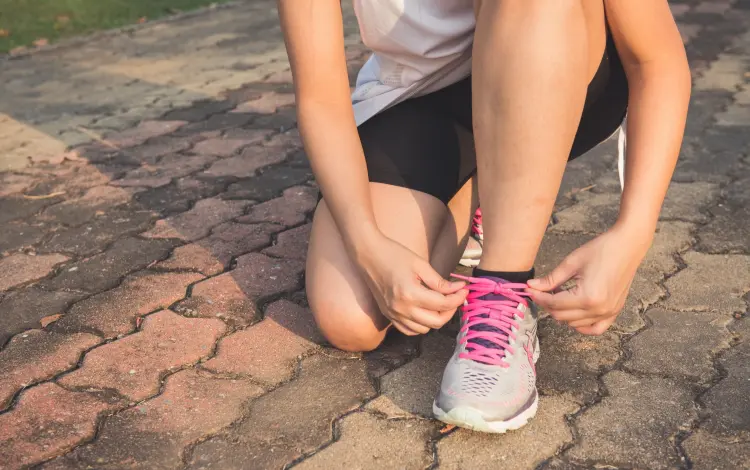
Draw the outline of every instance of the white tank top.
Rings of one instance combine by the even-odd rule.
[[[475,22],[472,0],[353,0],[363,43],[374,52],[360,71],[352,97],[356,120],[358,125],[383,110],[410,97],[421,95],[444,88],[470,75],[471,67],[471,52]]]

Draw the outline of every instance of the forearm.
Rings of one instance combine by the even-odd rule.
[[[370,196],[367,170],[363,152],[350,104],[339,104],[321,103],[303,99],[298,105],[299,125],[305,148],[318,184],[348,249],[355,257],[357,251],[362,249],[367,240],[378,233]]]
[[[629,67],[628,78],[630,90],[629,109],[627,121],[627,147],[625,181],[618,224],[631,230],[635,236],[645,244],[650,244],[658,218],[678,157],[683,136],[690,94],[690,74],[686,59],[676,58],[668,62],[660,61]]]

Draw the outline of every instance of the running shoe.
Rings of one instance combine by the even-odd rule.
[[[468,241],[463,255],[460,264],[467,267],[474,267],[478,265],[482,254],[483,244],[483,239],[482,216],[481,208],[478,208],[472,220],[471,234]]]
[[[522,427],[536,414],[538,403],[535,364],[539,356],[539,345],[537,335],[537,310],[533,303],[526,299],[525,284],[513,284],[498,278],[477,278],[454,276],[468,282],[467,288],[470,292],[462,311],[461,324],[454,353],[445,369],[439,394],[433,405],[433,411],[436,418],[446,423],[482,432],[501,433]]]

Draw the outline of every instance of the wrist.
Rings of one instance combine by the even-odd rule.
[[[649,221],[630,219],[625,219],[619,218],[611,230],[627,241],[627,245],[632,247],[645,256],[653,241],[656,230],[656,224]]]

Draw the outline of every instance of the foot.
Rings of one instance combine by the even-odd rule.
[[[456,348],[445,369],[439,394],[433,405],[433,412],[438,419],[446,423],[478,431],[499,433],[523,427],[536,413],[538,403],[535,364],[539,356],[539,346],[537,336],[537,314],[535,306],[524,297],[525,284],[512,284],[498,278],[469,278],[457,276],[469,282],[470,293],[464,306]]]
[[[478,265],[482,254],[483,240],[482,217],[481,208],[478,208],[475,213],[472,222],[471,234],[460,263],[461,265],[469,267],[474,267]]]

